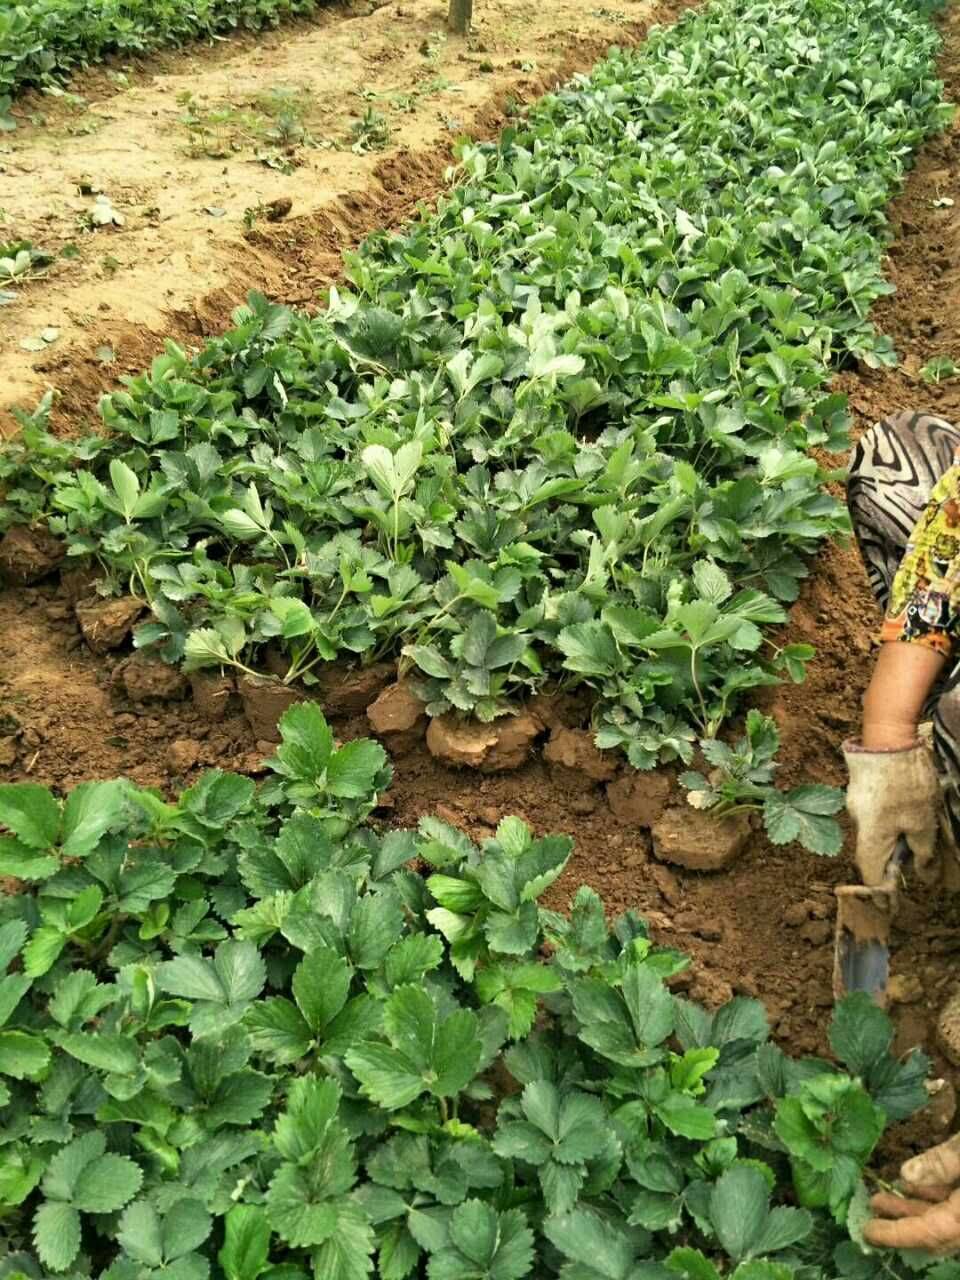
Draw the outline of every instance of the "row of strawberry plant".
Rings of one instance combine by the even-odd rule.
[[[213,36],[239,27],[254,31],[276,24],[285,17],[313,14],[319,6],[315,0],[167,0],[30,0],[0,8],[0,128],[11,97],[25,86],[48,85],[70,73],[113,54],[136,55],[164,46]]]
[[[711,737],[751,689],[803,673],[810,646],[778,649],[763,631],[782,622],[819,541],[848,527],[844,505],[828,494],[810,446],[843,447],[845,403],[822,390],[838,358],[889,363],[895,356],[866,318],[872,300],[889,290],[880,273],[885,204],[919,142],[946,119],[932,63],[939,43],[926,0],[718,0],[545,100],[496,146],[466,146],[453,195],[405,233],[377,236],[349,260],[352,290],[332,290],[325,312],[312,318],[252,296],[231,330],[191,358],[175,346],[101,406],[106,435],[58,441],[45,429],[43,408],[0,456],[1,522],[44,524],[65,541],[72,562],[98,565],[107,591],[140,594],[153,611],[136,642],[187,666],[257,667],[267,646],[286,654],[287,681],[314,680],[319,663],[397,655],[419,678],[431,715],[454,709],[489,721],[549,681],[594,689],[598,745],[623,749],[636,768],[690,756],[697,735]]]
[[[840,1004],[830,1032],[835,1061],[790,1058],[770,1042],[763,1004],[739,997],[712,1014],[668,987],[688,963],[678,952],[652,945],[642,919],[629,912],[609,927],[599,897],[581,888],[565,917],[536,902],[563,871],[572,849],[566,836],[535,837],[518,818],[506,818],[479,849],[461,831],[427,817],[416,831],[379,831],[367,821],[391,773],[382,747],[363,739],[338,747],[315,703],[287,711],[268,783],[212,771],[172,802],[121,781],[83,783],[61,800],[36,783],[0,786],[3,862],[26,882],[0,907],[0,1278],[93,1277],[121,1280],[358,1280],[426,1275],[432,1280],[720,1280],[855,1280],[927,1270],[938,1280],[959,1280],[960,1264],[870,1256],[855,1241],[866,1198],[861,1173],[885,1127],[925,1105],[927,1059],[891,1057],[892,1025],[864,996]]]

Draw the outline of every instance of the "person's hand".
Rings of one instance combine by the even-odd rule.
[[[955,1136],[940,1145],[905,1163],[901,1170],[905,1194],[881,1193],[872,1197],[871,1206],[876,1216],[864,1227],[864,1238],[871,1246],[900,1249],[923,1249],[941,1257],[960,1253],[960,1190],[955,1189],[960,1179],[960,1136]]]
[[[904,836],[913,854],[915,868],[920,874],[933,867],[940,824],[941,791],[930,749],[926,744],[915,741],[907,746],[871,751],[854,742],[844,743],[844,755],[848,769],[847,808],[856,826],[855,860],[865,885],[882,884],[899,837]]]

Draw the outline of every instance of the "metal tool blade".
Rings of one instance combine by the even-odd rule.
[[[864,991],[881,1007],[886,1006],[890,967],[889,956],[889,940],[891,924],[897,908],[901,874],[911,855],[906,841],[901,838],[888,865],[886,878],[880,886],[847,885],[836,888],[837,908],[834,960],[834,996],[839,999],[850,992]]]

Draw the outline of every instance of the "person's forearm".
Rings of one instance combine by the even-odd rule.
[[[943,655],[924,645],[898,642],[882,644],[873,675],[863,701],[862,747],[866,750],[887,750],[908,747],[916,741],[918,724],[927,698],[947,660]]]

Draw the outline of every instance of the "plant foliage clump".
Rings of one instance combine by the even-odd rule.
[[[391,772],[377,743],[354,741],[332,754],[329,729],[314,703],[287,712],[270,782],[210,771],[172,802],[122,781],[83,783],[62,800],[35,783],[0,786],[0,844],[5,868],[23,879],[23,891],[0,901],[0,1276],[5,1280],[170,1280],[367,1280],[514,1280],[559,1276],[564,1280],[825,1280],[866,1278],[877,1262],[852,1241],[865,1195],[860,1175],[885,1127],[925,1104],[925,1057],[893,1058],[890,1021],[863,996],[839,1005],[830,1037],[836,1061],[789,1059],[770,1042],[763,1004],[738,997],[712,1014],[669,989],[686,958],[652,944],[642,919],[629,912],[609,926],[599,897],[583,887],[565,916],[539,907],[538,899],[565,869],[573,845],[564,835],[537,836],[511,816],[478,848],[460,831],[427,816],[416,831],[377,832],[366,820]],[[926,1262],[885,1257],[885,1275],[907,1276]],[[958,1280],[955,1264],[939,1264],[934,1280]]]
[[[0,123],[9,98],[28,85],[46,85],[113,54],[138,55],[169,44],[180,44],[239,28],[253,30],[276,25],[283,18],[313,14],[318,8],[317,0],[195,0],[187,5],[176,0],[26,0],[0,9]]]
[[[594,691],[596,740],[640,768],[691,757],[697,737],[711,738],[752,689],[803,673],[810,646],[775,647],[764,630],[782,623],[815,548],[849,523],[808,448],[844,446],[845,402],[822,391],[838,359],[890,364],[895,354],[866,318],[872,301],[890,289],[880,274],[885,205],[920,141],[947,119],[932,61],[939,43],[927,3],[875,0],[718,0],[547,98],[496,146],[464,146],[458,186],[435,213],[400,234],[374,237],[349,262],[351,289],[331,291],[328,309],[312,318],[252,296],[231,330],[190,358],[172,342],[151,369],[103,401],[105,436],[64,443],[45,432],[43,412],[26,419],[22,440],[0,453],[0,525],[39,521],[105,574],[105,590],[140,594],[153,612],[136,637],[171,663],[255,670],[267,646],[286,655],[287,680],[315,680],[320,663],[403,655],[434,715],[451,710],[491,720],[551,681]]]

